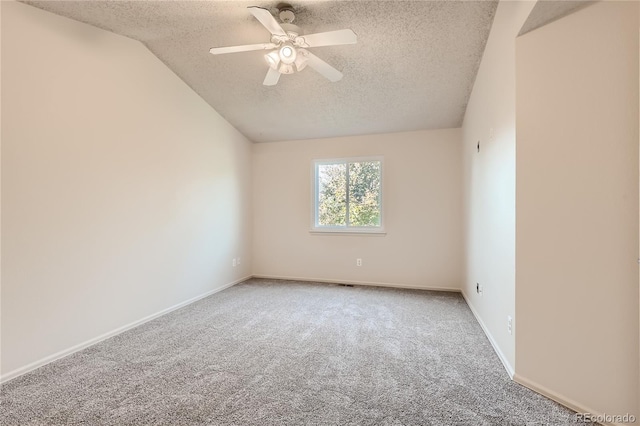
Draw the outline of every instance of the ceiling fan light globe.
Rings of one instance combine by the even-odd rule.
[[[279,56],[281,61],[286,64],[291,64],[295,62],[297,55],[297,53],[294,47],[287,44],[287,45],[282,46],[279,51]]]
[[[273,51],[268,54],[265,55],[265,59],[268,64],[272,69],[277,70],[280,62],[280,57],[277,52]]]

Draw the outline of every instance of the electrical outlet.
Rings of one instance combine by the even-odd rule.
[[[232,261],[232,266],[235,267],[237,266],[237,262],[236,258],[233,258]]]
[[[481,297],[483,294],[483,286],[482,286],[478,283],[476,283],[476,291]]]
[[[513,319],[509,314],[507,317],[507,326],[508,332],[509,334],[513,334]]]
[[[241,263],[241,259],[239,256],[237,259],[237,265],[240,265]]]
[[[356,265],[359,267],[363,266],[362,265],[362,259],[358,258],[357,260],[356,258]]]

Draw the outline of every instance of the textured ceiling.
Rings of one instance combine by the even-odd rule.
[[[349,28],[358,35],[358,44],[352,45],[313,48],[309,50],[344,73],[344,79],[332,84],[310,68],[293,75],[283,75],[276,86],[268,87],[261,85],[267,70],[263,50],[215,56],[208,53],[211,47],[268,42],[271,36],[247,10],[247,6],[259,6],[276,11],[277,2],[247,1],[86,1],[23,1],[28,4],[141,41],[216,110],[241,132],[254,142],[315,138],[457,127],[461,126],[465,110],[497,6],[496,1],[291,1],[296,13],[295,22],[306,34]]]

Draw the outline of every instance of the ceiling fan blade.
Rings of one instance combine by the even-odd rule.
[[[336,82],[343,78],[343,74],[342,73],[326,62],[309,52],[308,51],[306,55],[307,59],[307,65],[312,68],[332,82]]]
[[[248,8],[255,18],[259,20],[262,24],[271,34],[275,35],[284,36],[288,36],[284,30],[276,20],[269,10],[255,6],[248,7]]]
[[[279,71],[272,69],[274,68],[269,68],[267,73],[263,82],[263,85],[268,86],[273,86],[277,84],[281,75]]]
[[[353,44],[357,43],[357,36],[351,29],[345,29],[343,30],[339,30],[327,32],[305,35],[301,36],[304,40],[306,47],[315,47],[337,45]]]
[[[259,43],[261,44],[243,45],[237,46],[223,47],[211,48],[210,53],[215,55],[220,54],[242,52],[260,50],[266,50],[275,48],[277,45],[273,43]]]

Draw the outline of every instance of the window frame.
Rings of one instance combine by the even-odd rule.
[[[382,235],[386,234],[384,226],[384,203],[383,199],[384,189],[384,160],[383,156],[361,156],[359,157],[348,157],[321,159],[316,159],[312,160],[311,175],[312,193],[311,214],[311,233],[317,234],[358,235],[368,234],[375,235]],[[350,163],[369,162],[376,161],[380,163],[380,189],[379,193],[380,219],[380,226],[374,226],[360,227],[345,225],[347,226],[324,226],[318,225],[318,216],[319,186],[318,171],[320,165],[345,164],[347,171],[347,186],[348,184],[348,172]],[[347,223],[349,212],[348,186],[347,188]]]

